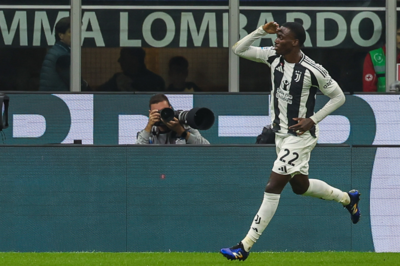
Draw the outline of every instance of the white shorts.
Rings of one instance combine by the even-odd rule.
[[[308,175],[309,171],[309,163],[311,151],[313,150],[317,143],[318,137],[318,131],[317,129],[316,134],[317,137],[313,137],[309,132],[307,132],[300,136],[296,136],[288,134],[283,135],[281,134],[276,134],[275,139],[276,146],[277,158],[274,163],[272,171],[278,174],[285,175],[290,175],[292,177],[298,174]]]

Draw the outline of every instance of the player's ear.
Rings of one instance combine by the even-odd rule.
[[[295,46],[299,46],[299,40],[298,39],[294,39],[292,42],[292,45]]]

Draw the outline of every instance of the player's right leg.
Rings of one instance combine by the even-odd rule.
[[[291,169],[292,165],[288,163],[294,158],[287,160],[287,151],[289,147],[291,147],[293,142],[297,142],[300,141],[293,136],[290,137],[277,135],[275,139],[277,155],[278,156],[274,163],[273,170],[265,190],[263,201],[254,219],[246,236],[238,245],[228,248],[224,248],[220,250],[220,253],[230,260],[245,260],[248,256],[250,250],[259,238],[267,226],[274,215],[279,202],[281,192],[289,181],[291,177],[291,174],[297,169]],[[281,158],[286,158],[285,160]]]
[[[249,251],[259,238],[267,226],[274,215],[278,206],[280,194],[285,186],[288,182],[291,176],[282,175],[272,172],[268,183],[266,187],[263,200],[261,205],[254,219],[246,236],[238,245],[228,248],[222,248],[219,252],[223,255],[228,259],[233,260],[245,260],[249,255]]]
[[[242,261],[246,260],[249,255],[249,252],[246,252],[243,246],[242,242],[241,241],[238,245],[228,248],[222,248],[219,252],[229,260],[242,260]]]

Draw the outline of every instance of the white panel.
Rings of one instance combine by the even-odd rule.
[[[255,137],[261,134],[263,127],[271,123],[269,116],[218,116],[218,137]]]
[[[320,129],[318,143],[321,144],[334,144],[332,143],[338,144],[343,143],[349,138],[350,134],[350,122],[347,117],[338,115],[329,115],[319,123],[319,131]]]
[[[191,94],[166,94],[174,110],[189,110],[193,108],[193,95]],[[196,106],[199,107],[204,107],[202,106]]]
[[[370,201],[370,211],[371,227],[374,246],[376,252],[400,252],[400,180],[399,176],[400,168],[400,148],[377,148],[372,174],[371,182]]]
[[[148,117],[143,115],[119,115],[118,122],[118,143],[121,144],[134,144],[136,143],[136,139],[137,133],[145,128],[148,122]]]
[[[45,133],[46,129],[46,122],[45,118],[41,115],[33,114],[13,114],[13,138],[39,138]]]
[[[64,101],[68,107],[70,112],[71,118],[71,125],[69,133],[66,137],[61,143],[73,143],[74,140],[82,140],[82,144],[93,144],[93,126],[94,128],[93,119],[93,94],[54,94],[54,96],[58,97]]]
[[[255,137],[261,134],[263,127],[271,123],[269,116],[218,116],[218,137]],[[319,143],[342,143],[346,141],[350,134],[350,122],[345,116],[332,116],[334,115],[326,117],[319,125],[320,133]]]
[[[373,143],[375,145],[400,145],[400,100],[399,95],[387,95],[372,94],[370,95],[354,95],[365,100],[370,105],[373,110],[375,116],[376,122],[376,134],[375,139]]]

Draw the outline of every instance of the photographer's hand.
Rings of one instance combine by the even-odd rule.
[[[160,121],[160,113],[156,109],[154,110],[150,110],[149,113],[149,118],[148,123],[145,128],[145,131],[150,132],[152,128],[155,123]]]
[[[177,133],[178,136],[181,136],[184,131],[185,133],[185,130],[183,126],[182,125],[176,117],[174,117],[174,119],[168,122],[167,123],[163,121],[164,124],[173,131]],[[187,140],[190,133],[188,132],[186,137],[186,141]]]

